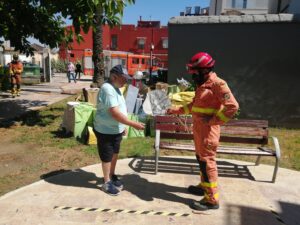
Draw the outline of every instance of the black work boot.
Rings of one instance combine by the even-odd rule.
[[[195,195],[202,196],[204,195],[204,191],[201,187],[200,185],[190,185],[188,188],[188,192]]]
[[[199,201],[192,201],[190,205],[191,208],[195,210],[202,211],[204,211],[214,209],[219,209],[219,204],[212,204],[208,202],[207,203],[205,199],[203,199]]]

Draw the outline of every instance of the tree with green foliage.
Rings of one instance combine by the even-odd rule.
[[[48,45],[52,48],[57,47],[58,45],[65,37],[63,28],[64,22],[61,16],[52,13],[48,11],[45,7],[41,7],[40,2],[33,0],[13,0],[15,1],[0,0],[0,38],[6,40],[10,40],[11,44],[15,49],[27,54],[33,54],[33,49],[32,49],[28,40],[29,37],[33,37],[39,40],[40,42]],[[0,41],[0,43],[4,41]]]
[[[128,1],[120,0],[92,0],[93,6],[92,4],[93,20],[92,26],[93,28],[93,58],[94,66],[93,87],[100,87],[104,80],[104,64],[102,38],[103,31],[102,30],[102,25],[107,24],[112,27],[121,24],[121,18],[123,14],[124,7],[126,6],[126,2],[130,4],[135,3],[135,0],[126,0]]]
[[[69,44],[73,39],[74,34],[78,42],[84,40],[80,34],[81,30],[86,33],[92,28],[93,30],[93,51],[94,73],[93,82],[95,86],[99,87],[104,81],[104,69],[102,39],[102,25],[107,24],[110,26],[115,26],[121,23],[121,18],[126,4],[133,4],[136,0],[61,0],[57,1],[49,0],[16,0],[12,1],[0,0],[0,36],[6,40],[10,40],[12,45],[18,50],[27,54],[32,54],[33,50],[30,46],[28,39],[30,37],[34,37],[42,43],[48,45],[52,48],[57,47],[62,43]],[[65,19],[71,19],[74,29],[69,29],[65,30],[63,26]]]

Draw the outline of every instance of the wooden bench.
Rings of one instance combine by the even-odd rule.
[[[275,150],[267,146],[269,137],[268,134],[268,121],[264,120],[232,120],[221,126],[221,130],[220,143],[234,143],[240,145],[220,145],[217,150],[217,153],[226,154],[258,156],[255,165],[259,165],[260,159],[263,156],[275,157],[275,164],[272,181],[273,183],[275,182],[279,164],[280,154],[280,149],[278,139],[275,137],[270,137],[274,144]],[[155,127],[155,143],[154,147],[155,153],[155,175],[158,171],[158,162],[160,149],[173,150],[184,150],[195,151],[195,147],[193,142],[192,125],[192,116],[156,116],[154,121]],[[184,140],[191,140],[189,141],[182,141]]]

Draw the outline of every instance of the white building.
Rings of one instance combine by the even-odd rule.
[[[211,0],[210,3],[209,15],[214,15],[231,14],[235,13],[236,14],[253,14],[251,15],[260,14],[274,14],[283,13],[300,14],[300,0]]]
[[[219,15],[231,13],[234,11],[243,14],[264,14],[268,13],[268,8],[269,0],[211,0],[210,2],[210,6],[209,15]]]

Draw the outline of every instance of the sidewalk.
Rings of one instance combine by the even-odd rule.
[[[81,76],[81,80],[76,83],[72,80],[69,84],[65,73],[56,73],[53,78],[52,83],[43,83],[35,85],[22,85],[21,88],[22,92],[20,97],[12,98],[9,92],[0,92],[0,122],[8,121],[13,119],[31,110],[36,110],[46,106],[62,100],[74,94],[79,93],[85,88],[89,87],[92,81],[92,76]]]
[[[0,225],[49,224],[49,225],[102,224],[143,225],[164,224],[183,225],[187,224],[220,225],[298,225],[300,220],[300,182],[300,172],[280,168],[276,184],[269,183],[273,170],[273,166],[262,165],[256,166],[251,163],[232,160],[218,159],[218,163],[220,191],[220,209],[200,213],[194,212],[188,206],[192,200],[200,200],[201,197],[192,195],[187,192],[186,186],[199,182],[199,171],[194,157],[179,158],[170,156],[161,158],[158,175],[153,175],[154,161],[148,158],[136,158],[120,160],[117,169],[124,184],[124,189],[119,196],[109,196],[99,189],[102,182],[101,164],[97,164],[51,177],[55,172],[40,176],[45,179],[28,186],[24,187],[0,197]]]

